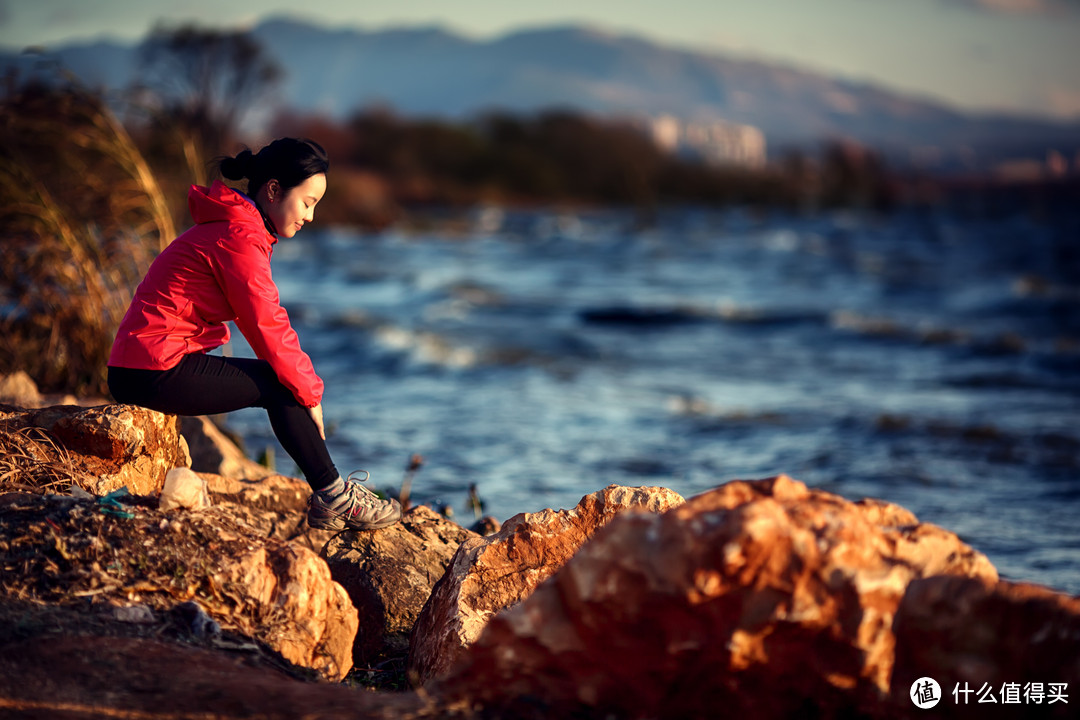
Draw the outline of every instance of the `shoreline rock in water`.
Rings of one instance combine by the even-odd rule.
[[[922,522],[902,507],[872,500],[852,502],[785,477],[730,482],[687,500],[664,488],[608,488],[585,496],[576,508],[515,516],[492,538],[480,538],[420,507],[391,529],[334,536],[309,530],[303,520],[309,490],[302,480],[274,475],[259,479],[206,474],[212,508],[161,512],[155,496],[168,465],[185,461],[175,420],[122,406],[1,410],[0,438],[16,451],[0,480],[0,714],[31,717],[143,716],[161,710],[212,718],[267,716],[528,718],[907,717],[920,717],[908,694],[913,680],[927,675],[941,682],[943,698],[934,712],[943,717],[980,717],[984,704],[957,705],[951,684],[1065,683],[1069,702],[1017,708],[1021,716],[1072,717],[1080,684],[1080,600],[1041,587],[1000,581],[990,561],[945,529]],[[401,654],[410,631],[417,677],[427,681],[418,691],[370,693],[336,684],[359,654]],[[194,601],[222,631],[198,638],[180,612]],[[127,497],[101,497],[117,473],[136,471],[136,493]],[[375,589],[368,599],[334,581],[335,577]],[[100,472],[86,483],[92,497],[58,494]]]

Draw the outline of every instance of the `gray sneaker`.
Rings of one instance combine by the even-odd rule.
[[[402,514],[400,505],[395,499],[383,500],[361,483],[367,480],[368,474],[364,471],[359,471],[364,473],[364,478],[355,481],[351,473],[345,482],[345,492],[337,498],[328,502],[322,499],[318,493],[313,493],[310,499],[307,518],[309,526],[313,528],[336,531],[347,529],[356,530],[373,530],[383,528],[394,524],[400,520]]]

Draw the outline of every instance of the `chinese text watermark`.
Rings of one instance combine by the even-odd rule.
[[[977,689],[965,681],[956,683],[951,692],[955,704],[963,705],[984,703],[1006,705],[1052,705],[1056,703],[1068,703],[1068,683],[1044,682],[1004,682],[999,687],[984,682]],[[921,677],[912,684],[909,693],[912,702],[921,709],[928,709],[937,705],[944,698],[938,681],[928,677]]]

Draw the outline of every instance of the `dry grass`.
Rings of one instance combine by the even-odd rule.
[[[194,600],[226,630],[251,638],[265,637],[278,631],[283,621],[276,609],[255,606],[243,593],[219,576],[223,562],[238,560],[253,549],[254,531],[223,507],[197,513],[165,514],[158,511],[155,498],[136,496],[122,497],[126,517],[105,512],[98,499],[82,500],[67,496],[22,495],[0,506],[0,602],[29,602],[57,607],[122,606],[137,602],[161,614],[184,602]]]
[[[64,605],[90,598],[120,602],[137,600],[159,608],[195,598],[211,607],[229,602],[213,579],[218,552],[227,545],[217,534],[230,524],[227,518],[209,516],[162,523],[163,515],[137,505],[129,505],[131,519],[104,514],[95,501],[63,497],[32,499],[27,499],[0,509],[0,560],[5,574],[0,590],[3,597]]]
[[[0,373],[25,368],[45,390],[105,395],[105,370],[112,339],[136,286],[152,260],[174,236],[173,223],[157,183],[131,138],[96,95],[74,86],[53,89],[31,84],[11,91],[0,106],[0,223],[6,231],[0,254]]]
[[[99,502],[68,497],[19,494],[0,504],[0,643],[28,636],[52,634],[126,635],[178,640],[246,655],[301,679],[315,679],[314,672],[288,663],[263,640],[280,631],[282,619],[274,616],[276,610],[256,608],[242,593],[218,576],[223,558],[235,560],[251,550],[253,530],[222,507],[203,512],[166,515],[156,510],[156,499],[137,496],[123,498],[127,518],[103,512]],[[179,611],[192,600],[220,625],[221,634],[194,634],[189,618]],[[117,609],[137,604],[151,611],[147,621],[118,621]]]
[[[73,485],[82,486],[69,452],[57,443],[42,429],[35,427],[25,427],[12,430],[0,428],[0,489],[35,492],[51,491],[60,493]]]

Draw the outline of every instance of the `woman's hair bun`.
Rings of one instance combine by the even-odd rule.
[[[222,159],[219,166],[221,174],[226,178],[232,180],[238,180],[251,177],[255,161],[255,157],[249,149],[245,149],[234,157],[226,157]]]
[[[224,178],[235,181],[248,179],[247,192],[252,198],[270,179],[276,179],[285,193],[313,175],[328,172],[329,162],[325,149],[313,141],[295,138],[280,138],[273,141],[254,155],[250,149],[245,149],[234,157],[224,157],[217,160],[217,167]]]

